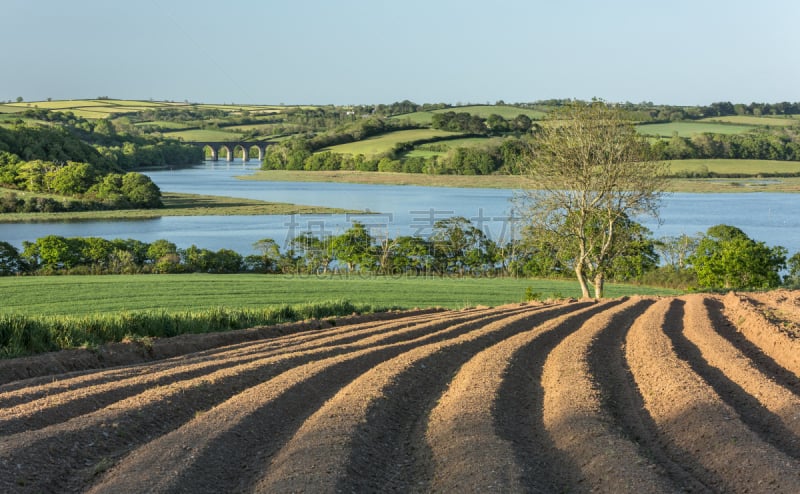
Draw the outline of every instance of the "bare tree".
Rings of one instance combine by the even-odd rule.
[[[600,101],[589,103],[574,103],[552,112],[531,145],[531,153],[521,167],[529,179],[526,190],[518,197],[523,216],[529,223],[528,234],[547,236],[563,252],[568,252],[584,298],[590,298],[587,278],[593,280],[595,298],[602,298],[606,273],[612,261],[624,248],[625,238],[623,225],[640,214],[657,217],[660,200],[666,185],[667,163],[649,161],[647,143],[621,111]]]

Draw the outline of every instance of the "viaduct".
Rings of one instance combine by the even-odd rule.
[[[222,150],[226,151],[226,161],[232,161],[241,150],[241,155],[244,162],[248,162],[250,150],[255,147],[258,151],[258,161],[263,160],[264,154],[266,147],[275,144],[275,142],[263,141],[227,141],[223,142],[191,142],[191,144],[196,145],[204,149],[209,148],[211,152],[211,161],[218,161]]]

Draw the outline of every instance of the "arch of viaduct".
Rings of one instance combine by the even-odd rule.
[[[220,157],[221,152],[225,151],[226,161],[233,161],[240,150],[242,159],[245,162],[249,161],[250,150],[254,148],[258,149],[258,161],[263,160],[264,154],[267,147],[276,143],[273,142],[236,141],[235,141],[228,141],[224,142],[196,142],[192,143],[205,150],[207,148],[211,150],[211,161],[218,161]]]

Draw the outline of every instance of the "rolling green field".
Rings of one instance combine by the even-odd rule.
[[[745,115],[737,115],[735,116],[711,117],[699,120],[699,122],[718,122],[741,125],[766,126],[790,126],[798,124],[797,120],[792,118],[775,116],[776,117],[761,117]]]
[[[1,104],[0,113],[4,113],[16,111],[22,111],[33,108],[49,109],[55,111],[71,112],[77,116],[90,119],[107,118],[116,114],[135,112],[158,108],[181,107],[190,107],[205,109],[220,109],[230,111],[247,111],[251,113],[273,113],[283,111],[286,107],[271,105],[249,105],[199,104],[195,105],[184,102],[153,101],[137,100],[98,99],[94,100],[73,100],[39,101]]]
[[[27,108],[16,106],[9,104],[0,104],[0,114],[9,114],[24,112]]]
[[[12,277],[0,278],[0,291],[4,294],[0,314],[47,315],[80,315],[144,310],[195,311],[217,307],[240,308],[257,308],[288,304],[299,304],[343,299],[365,304],[387,307],[432,307],[461,308],[479,305],[492,306],[523,301],[528,287],[542,296],[578,297],[580,293],[577,283],[571,280],[440,278],[412,277],[408,278],[343,276],[239,275],[190,275],[122,275],[88,276]],[[672,294],[676,291],[629,285],[609,284],[607,290],[609,297],[637,294]]]
[[[673,174],[688,172],[698,173],[707,172],[725,175],[748,175],[753,176],[775,174],[800,174],[800,162],[760,160],[707,159],[694,159],[692,160],[670,161],[670,169]]]
[[[691,137],[692,135],[704,133],[729,134],[736,134],[748,132],[757,128],[755,125],[739,125],[711,122],[703,122],[679,121],[679,122],[648,124],[642,124],[635,126],[640,134],[665,137],[671,137],[676,131],[680,137]]]
[[[451,111],[458,113],[468,113],[486,118],[493,114],[497,114],[508,120],[510,120],[521,114],[526,115],[533,120],[541,120],[546,114],[540,111],[509,106],[472,105],[429,111],[424,111],[407,114],[393,116],[392,119],[403,120],[409,120],[414,123],[423,124],[431,124],[434,113],[445,113]]]
[[[468,138],[454,139],[435,143],[434,145],[446,147],[448,150],[460,147],[479,147],[491,142],[493,139],[502,140],[498,138],[480,137],[466,137]],[[447,154],[447,151],[435,151],[423,149],[414,149],[403,155],[406,157],[424,157],[441,156]]]
[[[483,118],[488,118],[491,114],[496,114],[510,120],[521,114],[526,115],[533,120],[543,119],[546,114],[540,111],[510,106],[474,105],[447,109],[434,110],[434,113],[445,113],[451,111],[458,113],[468,113],[479,116]]]
[[[190,125],[181,122],[161,121],[147,121],[145,122],[140,122],[133,124],[136,126],[157,126],[165,129],[176,130],[184,129]]]
[[[187,142],[220,141],[231,141],[240,139],[243,134],[231,131],[210,129],[194,129],[190,130],[182,130],[170,132],[164,132],[163,135],[170,138],[181,139]]]
[[[402,130],[368,138],[364,140],[325,148],[321,151],[328,151],[345,154],[362,154],[366,156],[377,155],[389,151],[396,145],[400,143],[406,143],[439,137],[456,136],[460,134],[451,132],[433,129],[413,129],[411,130]]]

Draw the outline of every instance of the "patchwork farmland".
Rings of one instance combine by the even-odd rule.
[[[521,304],[455,311],[417,310],[163,340],[10,360],[0,362],[0,490],[7,492],[332,492],[336,491],[537,492],[588,491],[613,492],[800,492],[800,293],[783,291],[766,294],[623,298],[604,301]]]

